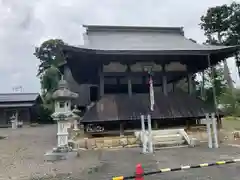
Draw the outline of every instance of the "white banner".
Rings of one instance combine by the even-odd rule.
[[[150,110],[153,111],[154,111],[154,105],[155,104],[154,100],[155,102],[154,98],[154,94],[153,81],[151,76],[150,75],[149,81],[149,85],[150,99]]]

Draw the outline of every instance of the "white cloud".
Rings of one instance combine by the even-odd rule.
[[[11,91],[13,84],[22,85],[25,92],[32,92],[39,91],[40,86],[38,78],[36,78],[38,60],[33,55],[34,47],[38,45],[44,40],[51,38],[60,38],[68,43],[77,45],[82,43],[82,38],[81,34],[83,31],[82,24],[97,24],[120,25],[141,25],[164,26],[184,26],[186,36],[196,40],[200,43],[204,41],[203,33],[200,29],[199,24],[201,15],[205,13],[208,7],[233,2],[229,0],[204,0],[200,1],[186,0],[179,1],[173,0],[164,1],[156,0],[100,0],[46,0],[0,0],[0,78],[0,82],[5,85],[1,87],[0,92],[4,92]],[[234,61],[229,63],[234,79],[238,78]]]

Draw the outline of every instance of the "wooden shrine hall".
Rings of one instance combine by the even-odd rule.
[[[64,77],[67,81],[71,90],[79,94],[79,98],[74,103],[82,107],[87,107],[86,112],[81,122],[84,124],[96,124],[104,126],[105,130],[111,129],[118,129],[124,125],[124,129],[129,129],[140,128],[140,115],[150,113],[149,82],[149,73],[150,71],[153,82],[155,102],[154,109],[151,113],[153,121],[153,127],[158,128],[165,126],[178,126],[183,125],[187,121],[195,125],[197,119],[203,118],[206,113],[214,112],[216,108],[207,106],[203,101],[193,95],[192,75],[196,73],[200,72],[209,67],[215,65],[226,58],[233,56],[238,50],[239,46],[214,46],[197,44],[195,41],[185,38],[183,28],[179,27],[147,27],[115,26],[84,25],[86,31],[83,37],[84,41],[84,45],[77,47],[65,45],[62,48],[66,61],[61,70],[64,72]],[[176,83],[185,78],[188,80],[188,92],[184,92],[176,88]]]

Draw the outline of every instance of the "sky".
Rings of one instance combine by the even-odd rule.
[[[33,54],[36,46],[38,46],[45,40],[52,38],[59,38],[72,45],[81,45],[83,42],[82,34],[84,30],[82,26],[84,24],[116,25],[151,26],[183,26],[186,37],[194,39],[200,43],[205,41],[205,37],[199,25],[201,15],[205,14],[208,8],[213,6],[231,3],[233,0],[203,0],[199,1],[191,0],[117,0],[62,0],[0,0],[0,89],[0,93],[6,93],[13,92],[13,87],[22,86],[22,92],[40,92],[40,86],[39,79],[36,77],[39,61]],[[239,87],[240,82],[234,60],[229,59],[228,62],[232,77]]]

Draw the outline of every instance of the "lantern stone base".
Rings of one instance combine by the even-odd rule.
[[[60,147],[56,148],[52,148],[54,149],[44,154],[44,160],[47,161],[56,161],[69,159],[76,158],[78,155],[79,154],[75,151],[73,151],[67,147]]]

